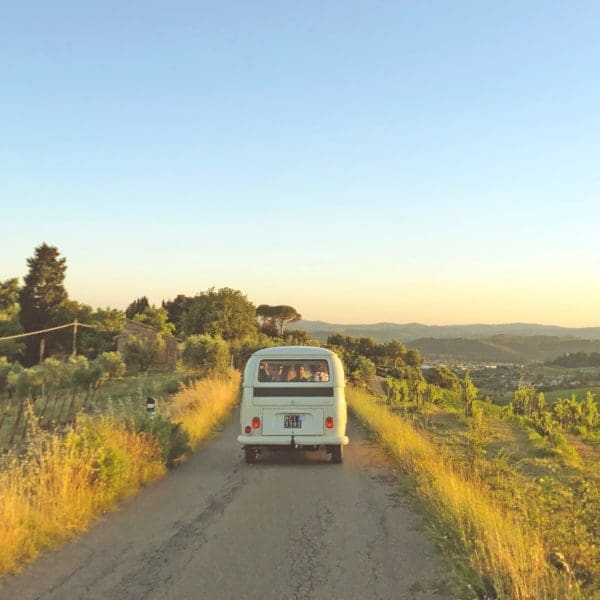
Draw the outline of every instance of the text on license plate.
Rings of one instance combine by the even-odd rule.
[[[302,427],[302,422],[301,415],[284,415],[284,428],[291,428],[298,429]]]

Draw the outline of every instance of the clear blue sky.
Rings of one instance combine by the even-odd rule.
[[[26,260],[43,240],[57,246],[68,262],[67,287],[72,298],[98,306],[123,306],[144,293],[153,301],[226,285],[243,290],[255,303],[292,303],[307,318],[341,322],[418,321],[429,323],[532,321],[575,325],[600,324],[600,5],[596,2],[345,2],[22,2],[5,4],[0,25],[0,202],[3,226],[0,241],[0,279],[26,274]]]

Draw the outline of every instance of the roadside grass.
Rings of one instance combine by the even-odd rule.
[[[423,417],[395,415],[376,398],[361,391],[350,389],[347,394],[350,407],[357,416],[376,436],[406,474],[425,514],[436,531],[445,553],[452,555],[459,575],[471,588],[474,597],[524,599],[581,598],[578,587],[568,564],[561,572],[551,564],[552,553],[557,554],[547,537],[537,504],[528,502],[531,484],[513,468],[513,458],[499,452],[493,465],[482,469],[482,459],[470,460],[469,450],[473,448],[474,428],[467,421],[463,423],[459,414],[432,408]]]
[[[45,550],[59,546],[74,535],[85,530],[90,521],[103,512],[114,508],[116,502],[133,494],[143,484],[161,476],[165,470],[157,440],[150,436],[129,431],[124,424],[107,417],[97,419],[83,418],[63,436],[51,435],[40,430],[34,431],[25,456],[12,458],[0,472],[0,574],[14,571],[26,561],[33,559]]]
[[[576,434],[554,432],[550,437],[543,436],[526,425],[526,421],[521,417],[505,415],[490,403],[476,401],[476,407],[488,412],[484,423],[488,432],[483,444],[483,454],[477,466],[477,475],[485,484],[494,498],[518,513],[543,532],[550,558],[572,572],[581,585],[582,598],[600,598],[600,513],[597,508],[600,504],[600,446]],[[471,449],[469,443],[473,421],[464,417],[463,411],[446,407],[435,407],[424,414],[411,414],[411,422],[428,440],[442,451],[448,452],[454,461],[469,466]]]
[[[56,548],[85,530],[105,512],[114,509],[118,502],[136,493],[141,486],[164,475],[167,469],[168,445],[172,443],[172,433],[181,428],[189,435],[191,446],[196,447],[226,416],[238,397],[239,373],[231,377],[200,380],[183,389],[153,417],[143,414],[136,402],[134,412],[121,413],[117,410],[110,410],[96,416],[80,414],[73,424],[59,430],[47,431],[40,427],[31,403],[27,407],[27,435],[21,453],[13,452],[2,456],[0,468],[0,576],[19,570],[26,563],[46,551]]]
[[[180,424],[188,439],[191,447],[195,448],[204,439],[223,421],[239,398],[240,373],[234,370],[229,377],[202,379],[184,388],[174,397],[167,410],[167,414],[170,419]]]

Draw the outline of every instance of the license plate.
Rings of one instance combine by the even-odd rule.
[[[301,415],[284,415],[284,428],[289,428],[298,429],[302,427],[302,422]]]

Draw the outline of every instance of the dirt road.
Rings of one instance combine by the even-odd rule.
[[[324,453],[279,453],[265,456],[259,464],[246,465],[235,438],[238,431],[238,414],[236,410],[223,430],[180,467],[106,517],[74,543],[37,561],[22,573],[0,583],[1,600],[53,599],[60,600],[89,599],[131,600],[144,599],[361,599],[439,599],[452,597],[431,543],[425,538],[419,519],[407,508],[394,487],[394,477],[383,454],[351,420],[349,427],[350,442],[342,465],[329,464],[329,456]]]

